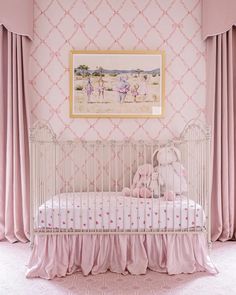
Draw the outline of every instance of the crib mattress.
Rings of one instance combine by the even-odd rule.
[[[166,201],[162,198],[154,199],[148,199],[128,197],[122,196],[121,192],[91,192],[89,193],[65,193],[54,196],[39,207],[35,220],[35,227],[41,229],[46,228],[50,229],[54,228],[56,230],[60,229],[92,231],[100,230],[109,231],[120,230],[118,231],[127,230],[138,231],[147,230],[183,230],[193,228],[202,228],[205,224],[205,215],[202,207],[197,203],[192,200],[185,197],[180,197],[174,201]]]

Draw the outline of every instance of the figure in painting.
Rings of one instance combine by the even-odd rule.
[[[137,83],[133,85],[131,89],[131,93],[133,97],[135,102],[136,102],[136,99],[139,93],[138,91],[139,87],[139,86]]]
[[[119,102],[122,103],[123,103],[129,90],[130,90],[130,85],[128,81],[128,77],[126,76],[127,77],[123,76],[120,76],[119,81],[117,86],[117,90],[119,97]]]
[[[90,99],[92,94],[94,90],[93,85],[92,85],[90,77],[89,76],[87,83],[85,87],[88,100],[88,102],[92,102],[91,101]]]
[[[105,88],[105,84],[103,79],[101,75],[98,81],[98,92],[99,100],[101,100],[101,97],[104,101],[104,94]]]
[[[139,89],[139,93],[142,97],[143,95],[143,97],[145,101],[148,95],[147,79],[147,75],[143,75],[141,78],[141,80]]]

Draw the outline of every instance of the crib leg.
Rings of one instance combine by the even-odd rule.
[[[34,234],[32,234],[30,238],[30,248],[33,249],[34,243]]]
[[[212,250],[212,242],[210,241],[208,241],[208,249],[211,250]]]

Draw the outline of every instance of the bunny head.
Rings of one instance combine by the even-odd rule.
[[[154,167],[160,165],[166,165],[170,164],[174,162],[180,162],[181,156],[181,154],[179,150],[175,147],[171,146],[172,147],[164,147],[160,149],[157,149],[153,154],[153,161]]]

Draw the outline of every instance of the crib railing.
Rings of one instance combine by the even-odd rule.
[[[58,141],[50,127],[39,122],[32,128],[30,141],[31,149],[31,228],[32,240],[35,233],[40,234],[84,234],[91,233],[107,234],[152,233],[156,234],[171,233],[193,233],[206,232],[210,238],[210,228],[209,224],[210,214],[209,170],[210,148],[210,136],[208,128],[202,127],[194,122],[187,125],[180,137],[172,140],[162,141]],[[123,187],[131,188],[134,176],[139,166],[147,164],[161,172],[160,163],[156,162],[153,154],[163,148],[166,152],[170,148],[177,148],[181,154],[179,161],[185,168],[185,174],[179,171],[180,179],[179,192],[167,200],[166,192],[171,193],[176,181],[173,170],[164,169],[167,178],[172,179],[174,183],[162,184],[160,180],[157,184],[158,195],[150,188],[150,183],[142,183],[143,187],[147,187],[152,194],[148,196],[145,190],[142,196],[124,196]],[[187,182],[187,191],[182,191],[183,181]]]

